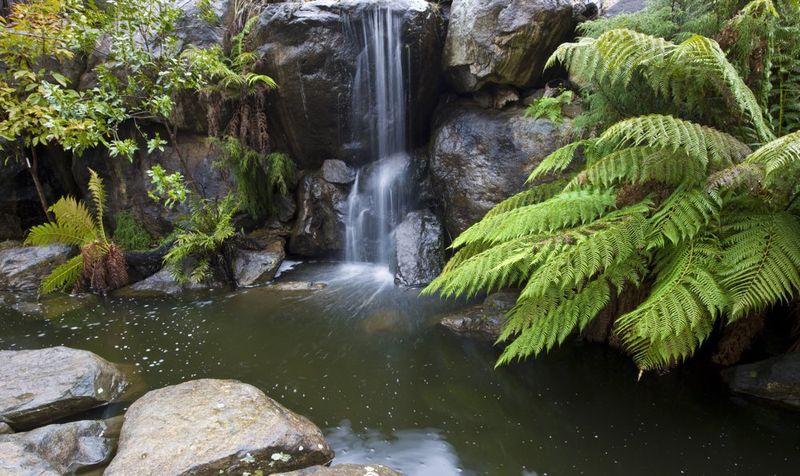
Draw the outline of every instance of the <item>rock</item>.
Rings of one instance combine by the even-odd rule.
[[[324,180],[330,183],[339,184],[350,184],[355,180],[356,172],[341,160],[327,160],[322,164],[321,173]]]
[[[14,240],[22,238],[24,235],[22,230],[20,217],[8,213],[0,212],[0,241],[5,240]]]
[[[540,80],[545,63],[557,46],[566,41],[574,34],[576,23],[572,1],[564,0],[453,0],[448,31],[443,54],[443,63],[446,79],[460,93],[477,91],[487,84],[501,84],[527,88]]]
[[[237,250],[233,262],[233,271],[237,286],[249,286],[265,283],[273,279],[285,257],[283,241],[277,239],[262,250]]]
[[[366,465],[356,464],[342,464],[340,465],[334,465],[330,467],[322,466],[315,466],[291,472],[283,473],[279,473],[279,475],[286,476],[402,476],[403,473],[398,472],[388,467],[377,464]]]
[[[603,17],[612,18],[624,14],[629,14],[638,12],[645,9],[647,5],[646,0],[603,0],[601,10]]]
[[[189,290],[201,290],[205,289],[222,287],[226,284],[218,281],[194,283],[187,283],[183,284],[176,281],[170,272],[165,269],[163,269],[143,280],[115,291],[115,295],[130,297],[137,297],[167,295],[174,295]]]
[[[353,144],[354,138],[363,132],[353,125],[352,93],[359,47],[348,32],[358,27],[362,15],[379,4],[396,10],[402,25],[403,40],[408,52],[408,97],[413,98],[409,105],[409,134],[412,144],[421,145],[427,140],[430,116],[438,95],[443,18],[434,4],[421,0],[348,0],[342,1],[318,0],[314,1],[274,3],[266,6],[253,30],[252,37],[260,58],[255,72],[270,75],[279,85],[277,92],[269,96],[268,111],[269,118],[275,121],[273,138],[284,144],[302,169],[315,170],[321,167],[325,159],[339,159],[351,163],[362,160],[367,148],[365,144]]]
[[[278,291],[287,292],[314,291],[323,289],[328,286],[324,283],[300,281],[286,281],[284,282],[276,282],[269,285],[269,289]]]
[[[17,247],[0,250],[0,289],[17,290],[34,290],[39,288],[42,279],[46,276],[57,266],[63,263],[74,254],[74,250],[69,246],[59,245],[51,245],[38,247]]]
[[[298,210],[298,216],[290,236],[288,249],[293,254],[309,257],[325,257],[338,256],[344,248],[345,227],[344,222],[347,211],[347,192],[341,188],[324,180],[319,173],[302,176],[297,192]]]
[[[436,126],[431,140],[430,171],[434,189],[439,191],[445,227],[450,236],[456,236],[484,216],[486,212],[499,202],[522,190],[526,179],[535,166],[545,157],[568,140],[571,135],[570,121],[557,125],[545,119],[533,119],[524,117],[524,109],[515,107],[500,111],[485,109],[470,101],[456,101],[445,106],[437,113]]]
[[[499,87],[495,89],[493,96],[493,107],[496,109],[502,109],[508,105],[518,102],[520,99],[518,91],[516,89],[509,87]]]
[[[518,291],[499,291],[488,296],[482,304],[472,306],[452,313],[442,317],[440,321],[441,325],[458,333],[480,336],[494,340],[498,338],[506,321],[506,313],[513,308],[519,295]]]
[[[744,394],[772,401],[785,406],[800,409],[800,352],[791,352],[773,358],[749,364],[739,365],[723,370],[723,378],[733,392]]]
[[[397,271],[395,277],[397,283],[407,286],[423,286],[431,282],[442,270],[444,263],[444,245],[443,228],[439,218],[427,210],[408,213],[403,221],[396,227],[395,232]]]
[[[79,470],[99,465],[106,462],[111,458],[116,442],[107,435],[107,425],[101,421],[79,421],[57,425],[49,425],[24,433],[0,436],[0,474],[23,476],[34,476],[74,474]]]
[[[0,422],[0,435],[10,434],[14,433],[14,431],[8,424]]]
[[[126,377],[117,367],[91,352],[63,347],[53,347],[38,350],[0,351],[0,396],[0,421],[4,421],[16,430],[30,429],[113,401],[120,396],[128,384]]]
[[[125,416],[117,454],[105,472],[105,476],[115,476],[132,474],[165,476],[191,474],[198,475],[235,474],[262,472],[266,474],[325,464],[333,458],[333,453],[317,427],[307,419],[283,407],[255,387],[232,380],[195,380],[149,392],[131,405]]]

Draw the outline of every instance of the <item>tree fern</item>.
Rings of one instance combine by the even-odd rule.
[[[40,289],[42,293],[47,294],[66,288],[73,286],[80,276],[83,268],[83,255],[77,255],[58,266],[48,275],[41,281]]]

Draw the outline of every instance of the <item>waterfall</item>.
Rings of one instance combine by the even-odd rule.
[[[408,163],[406,71],[405,48],[402,42],[402,13],[377,3],[377,5],[345,20],[346,36],[359,47],[352,92],[352,122],[353,140],[369,157],[370,163],[359,170],[348,200],[346,223],[346,260],[353,262],[374,262],[391,266],[394,247],[392,237],[392,230],[402,218],[406,203],[405,178]]]

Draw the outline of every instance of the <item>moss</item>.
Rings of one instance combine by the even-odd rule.
[[[153,241],[152,237],[145,229],[141,221],[128,212],[124,211],[115,215],[116,226],[113,235],[113,240],[125,250],[137,250],[148,249],[151,245]]]

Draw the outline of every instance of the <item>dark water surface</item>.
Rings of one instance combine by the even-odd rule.
[[[329,287],[315,292],[278,292],[267,287],[167,298],[112,298],[48,319],[0,307],[0,349],[17,349],[64,345],[93,351],[109,360],[136,365],[149,389],[202,377],[237,379],[255,385],[286,406],[311,418],[324,432],[337,453],[336,462],[383,463],[412,475],[486,474],[495,475],[524,475],[797,474],[800,461],[800,415],[727,396],[714,380],[689,369],[636,382],[633,366],[627,359],[600,346],[571,345],[536,360],[512,368],[492,369],[498,352],[488,343],[461,338],[435,326],[436,315],[454,305],[417,297],[417,291],[394,288],[387,273],[375,268],[350,265],[303,265],[284,274],[281,279],[324,281]]]

